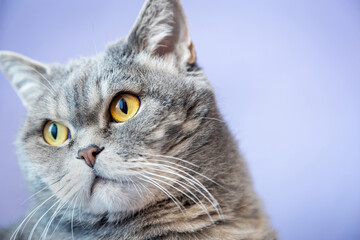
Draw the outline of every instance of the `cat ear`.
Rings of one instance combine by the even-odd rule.
[[[26,108],[31,108],[31,106],[35,104],[38,99],[44,92],[47,88],[51,91],[47,85],[48,83],[45,76],[47,75],[48,71],[48,67],[41,63],[35,61],[28,58],[12,52],[0,51],[0,69],[10,81],[13,87],[14,87]]]
[[[190,36],[186,18],[179,0],[147,0],[142,9],[134,25],[127,38],[129,46],[138,50],[137,52],[145,51],[153,56],[157,56],[162,58],[175,57],[176,61],[181,64],[191,64],[195,63],[196,59],[194,48]]]

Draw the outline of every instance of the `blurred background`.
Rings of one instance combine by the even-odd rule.
[[[200,65],[204,68],[215,90],[221,111],[237,139],[249,165],[256,189],[263,201],[266,210],[281,239],[301,240],[305,239],[348,240],[360,239],[360,3],[356,0],[308,0],[290,1],[286,0],[262,1],[255,0],[241,1],[232,0],[212,1],[200,1],[182,0]],[[45,0],[0,0],[0,49],[14,51],[43,62],[55,62],[66,63],[69,59],[92,55],[103,50],[106,43],[127,35],[144,1],[106,0],[49,1]],[[0,187],[0,227],[22,219],[31,201],[24,202],[28,197],[15,154],[14,142],[18,128],[26,115],[26,111],[5,77],[0,74],[0,144],[1,148]]]

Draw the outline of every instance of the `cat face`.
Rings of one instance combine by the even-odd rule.
[[[186,138],[200,127],[201,118],[211,107],[212,95],[210,89],[199,85],[195,81],[201,82],[203,74],[194,72],[189,77],[187,72],[181,72],[165,66],[155,60],[150,67],[148,62],[143,64],[137,55],[130,61],[126,59],[120,64],[109,61],[108,52],[97,58],[77,61],[65,67],[54,66],[52,70],[52,78],[46,78],[52,83],[38,100],[36,105],[31,108],[18,144],[29,168],[37,169],[33,177],[40,178],[60,198],[65,197],[69,199],[78,195],[78,200],[96,212],[141,208],[155,199],[146,189],[151,189],[152,194],[157,192],[146,180],[145,170],[158,175],[152,164],[161,164],[156,159],[161,155],[173,155],[190,153],[194,143]],[[110,111],[111,103],[124,93],[139,98],[140,107],[132,118],[124,122],[116,122]],[[68,128],[68,138],[58,146],[50,145],[44,138],[44,128],[49,121],[55,121]],[[87,165],[85,159],[79,159],[78,152],[90,146],[96,146],[102,150],[97,156],[93,167]],[[199,100],[200,96],[209,95],[207,99]],[[159,157],[163,162],[167,159]]]
[[[217,130],[223,128],[223,124],[208,119],[219,117],[216,109],[213,92],[205,76],[200,69],[196,67],[194,50],[189,35],[185,18],[178,1],[147,1],[134,27],[127,37],[109,46],[105,52],[91,58],[84,58],[73,61],[64,66],[56,64],[45,65],[13,53],[2,52],[0,56],[0,66],[11,81],[28,110],[28,115],[20,133],[17,143],[21,164],[27,180],[35,192],[45,188],[46,197],[53,196],[62,202],[74,204],[91,213],[119,212],[134,211],[156,202],[183,194],[173,185],[187,178],[189,185],[201,187],[194,178],[195,173],[200,174],[208,165],[217,166],[217,162],[203,153],[212,154],[221,147],[220,134]],[[112,106],[125,113],[132,111],[131,117],[123,121],[114,116]],[[136,103],[134,104],[122,96],[130,96]],[[187,189],[186,185],[182,185],[182,190]],[[214,198],[210,202],[216,206]]]

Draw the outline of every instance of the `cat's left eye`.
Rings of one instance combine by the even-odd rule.
[[[140,102],[139,98],[131,94],[125,93],[119,95],[113,99],[110,105],[110,109],[109,109],[112,119],[117,122],[123,122],[127,121],[133,117],[137,112],[140,106]]]
[[[43,131],[43,136],[46,142],[50,145],[56,146],[59,145],[63,144],[68,138],[70,133],[68,128],[60,123],[53,121],[48,121],[45,125]]]

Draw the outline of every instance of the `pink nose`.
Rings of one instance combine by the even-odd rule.
[[[95,164],[97,155],[104,149],[102,147],[101,149],[96,146],[90,146],[84,149],[79,150],[78,155],[78,159],[83,159],[89,167],[93,168]]]

